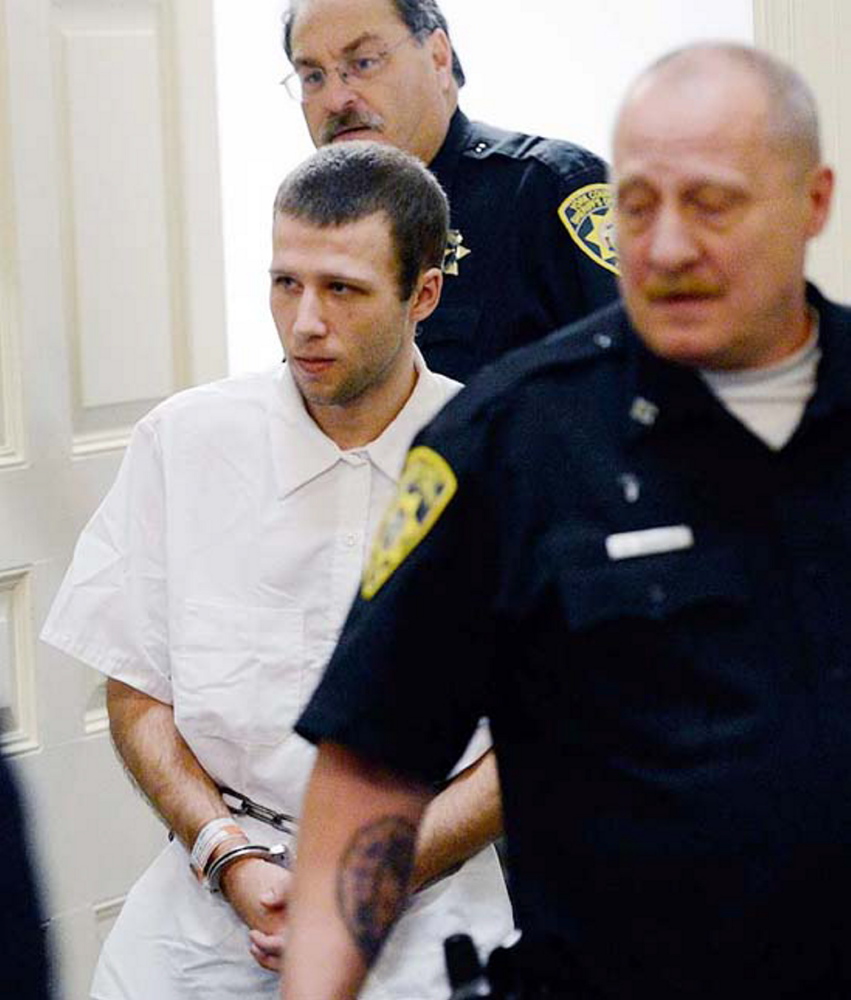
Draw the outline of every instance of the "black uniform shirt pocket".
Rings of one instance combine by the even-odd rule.
[[[689,549],[607,562],[584,569],[566,568],[561,577],[561,590],[571,629],[584,631],[602,623],[628,619],[643,619],[664,622],[693,612],[740,608],[748,603],[748,587],[743,567],[732,551]]]
[[[625,747],[650,758],[684,761],[710,752],[727,754],[755,736],[766,677],[758,646],[746,571],[733,550],[692,549],[610,562],[579,570],[565,566],[558,583],[562,612],[568,623],[561,682],[575,712],[576,737],[580,742],[607,743],[618,754]]]

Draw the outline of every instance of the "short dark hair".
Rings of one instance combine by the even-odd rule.
[[[452,51],[452,74],[459,88],[464,86],[466,79],[463,68],[451,40],[447,21],[435,0],[391,0],[400,19],[414,37],[419,38],[430,34],[438,28],[442,29],[450,39]],[[283,17],[283,46],[288,59],[292,60],[291,35],[299,0],[290,0],[289,6]]]
[[[398,282],[401,301],[407,301],[413,293],[418,277],[430,267],[442,267],[447,240],[449,209],[446,195],[431,172],[414,156],[387,144],[354,141],[320,148],[286,177],[278,189],[274,205],[275,215],[286,215],[319,227],[335,227],[358,221],[377,212],[383,212],[389,221],[391,236],[398,260]]]

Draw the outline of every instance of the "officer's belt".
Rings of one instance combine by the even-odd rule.
[[[556,938],[531,939],[523,935],[513,945],[496,947],[487,960],[486,974],[495,1000],[601,1000],[601,994],[587,983],[566,943]]]

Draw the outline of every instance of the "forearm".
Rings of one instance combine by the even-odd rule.
[[[500,789],[494,752],[490,750],[451,781],[449,785],[431,801],[423,817],[418,836],[412,882],[414,888],[419,889],[447,874],[501,836],[503,829]]]
[[[322,744],[304,803],[292,900],[289,942],[284,961],[284,989],[287,1000],[340,1000],[354,996],[408,897],[418,823],[429,797],[429,790],[375,767],[340,746]]]
[[[172,707],[116,680],[110,678],[107,685],[107,705],[113,742],[128,771],[155,809],[178,838],[190,849],[201,827],[212,819],[228,816],[228,811],[213,781],[199,763],[177,729]]]
[[[201,766],[175,725],[172,707],[120,682],[110,679],[107,688],[107,702],[111,733],[117,750],[130,774],[167,825],[190,851],[202,827],[213,819],[229,817],[229,812],[213,780]],[[269,934],[280,934],[284,924],[290,875],[260,859],[238,859],[224,870],[220,884],[223,894],[245,925]],[[209,862],[249,839],[238,830],[213,848]],[[275,902],[264,902],[271,892]]]

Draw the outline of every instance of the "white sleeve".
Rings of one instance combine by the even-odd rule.
[[[171,705],[172,701],[168,645],[168,617],[166,564],[166,506],[161,452],[154,425],[146,420],[136,427],[114,484],[78,540],[70,566],[56,596],[41,633],[41,639],[103,673]]]
[[[488,719],[481,718],[462,756],[450,773],[449,777],[453,778],[485,754],[492,746],[492,738]]]

